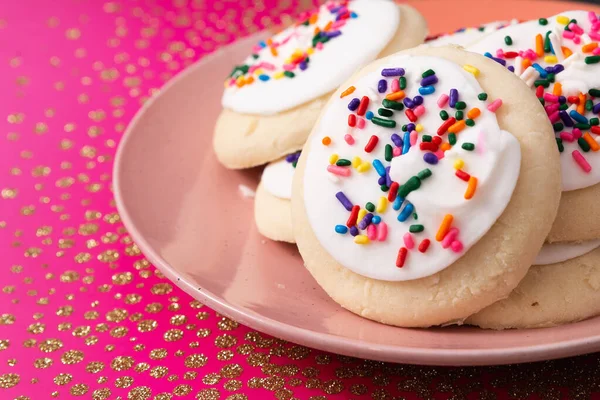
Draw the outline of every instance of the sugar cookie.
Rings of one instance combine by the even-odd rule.
[[[600,21],[595,13],[583,11],[568,11],[556,16],[531,21],[508,27],[486,36],[467,49],[485,55],[503,65],[526,82],[544,105],[549,118],[553,125],[562,168],[563,196],[557,218],[548,238],[548,242],[589,240],[600,238],[600,214],[589,212],[600,195],[600,118],[600,50]]]
[[[337,91],[326,106],[304,148],[295,172],[292,196],[292,216],[295,238],[308,270],[335,301],[356,314],[388,324],[409,327],[421,327],[459,322],[486,306],[506,297],[525,275],[542,245],[557,210],[560,194],[559,158],[551,127],[539,102],[519,79],[489,59],[454,47],[431,48],[422,46],[375,62],[356,74]],[[351,86],[356,88],[350,96],[342,94]]]
[[[387,0],[351,0],[347,1],[329,1],[300,23],[284,30],[267,41],[257,44],[251,55],[242,65],[236,66],[227,80],[222,102],[224,108],[216,124],[213,143],[217,157],[224,166],[235,169],[261,165],[301,149],[321,110],[333,91],[359,68],[378,58],[422,43],[427,33],[426,24],[422,16],[413,8]]]
[[[503,28],[509,25],[519,23],[516,19],[509,21],[495,21],[476,27],[462,28],[453,32],[430,36],[426,39],[425,44],[429,46],[438,46],[455,45],[463,47],[466,47],[480,40],[488,34]]]

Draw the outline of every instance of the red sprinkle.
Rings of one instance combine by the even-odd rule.
[[[421,151],[427,151],[436,152],[439,148],[439,146],[432,142],[421,142],[419,146]]]
[[[429,239],[425,239],[419,244],[418,248],[419,252],[424,253],[426,252],[430,244],[430,240]]]
[[[407,117],[411,122],[415,122],[417,121],[417,117],[411,109],[406,109],[405,114]]]
[[[397,182],[392,182],[392,183],[389,189],[388,196],[388,201],[393,202],[396,198],[398,193],[399,185]]]
[[[600,126],[592,126],[590,129],[591,132],[595,134],[600,135]]]
[[[440,145],[442,144],[442,138],[438,136],[434,136],[433,138],[432,136],[432,142],[439,146]]]
[[[367,144],[364,149],[366,151],[364,152],[370,153],[374,149],[378,142],[378,137],[374,135],[372,135],[369,140]]]
[[[505,52],[504,54],[504,58],[508,59],[512,59],[517,57],[519,54],[516,52],[510,51],[512,52]]]
[[[349,228],[356,225],[359,211],[360,210],[360,206],[356,205],[355,204],[352,208],[350,215],[347,221],[346,226]]]
[[[453,117],[452,117],[447,120],[438,128],[437,133],[440,136],[446,133],[449,127],[456,123],[456,119]]]
[[[470,178],[470,175],[467,173],[459,169],[457,171],[456,169],[455,175],[462,180],[468,182]]]
[[[575,104],[579,104],[580,100],[578,96],[569,96],[567,99],[569,103]]]
[[[540,98],[543,97],[544,93],[544,87],[541,85],[536,88],[536,97]]]
[[[356,125],[357,120],[355,115],[354,114],[350,114],[348,117],[348,125],[351,127],[355,127]]]
[[[399,249],[398,255],[396,261],[396,265],[398,268],[402,268],[404,266],[406,259],[408,250],[404,247],[403,247]]]
[[[369,103],[369,97],[365,96],[363,96],[357,109],[357,114],[360,116],[364,116],[367,110]]]

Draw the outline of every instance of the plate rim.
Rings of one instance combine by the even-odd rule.
[[[194,71],[222,54],[231,44],[228,44],[205,56],[177,74],[170,80],[138,110],[129,123],[118,145],[112,170],[114,198],[118,212],[125,227],[142,252],[166,277],[191,296],[221,314],[253,329],[294,343],[327,352],[388,362],[396,362],[420,365],[453,366],[472,366],[497,365],[538,361],[554,359],[600,351],[600,333],[581,338],[531,346],[517,346],[506,349],[501,348],[489,349],[461,349],[406,347],[384,344],[375,344],[355,339],[346,338],[332,334],[317,332],[278,321],[241,307],[235,306],[210,291],[197,287],[176,271],[166,260],[159,256],[137,228],[128,211],[121,189],[121,174],[123,169],[125,149],[131,137],[135,134],[137,125],[158,98]],[[268,31],[264,30],[239,39],[232,44],[255,43],[256,39],[265,36]],[[501,334],[500,332],[489,330],[490,334]],[[555,328],[538,328],[551,330]]]

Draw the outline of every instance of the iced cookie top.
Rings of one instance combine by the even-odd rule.
[[[489,98],[476,79],[481,71],[470,65],[462,66],[441,58],[399,55],[386,58],[385,66],[365,75],[330,102],[309,140],[310,149],[306,154],[304,177],[304,201],[309,223],[318,240],[333,258],[345,267],[363,276],[388,281],[411,280],[434,274],[454,263],[488,231],[507,206],[519,176],[521,156],[519,143],[513,135],[500,129],[494,112],[502,105],[502,100]]]
[[[599,247],[600,245],[600,240],[593,240],[579,243],[559,243],[545,244],[535,260],[534,265],[546,265],[566,261],[583,255]]]
[[[348,0],[342,1],[329,1],[305,19],[277,34],[268,40],[257,44],[250,55],[242,64],[235,67],[226,82],[222,103],[224,107],[239,113],[269,115],[291,109],[333,91],[358,69],[376,58],[396,34],[400,23],[400,11],[396,3],[390,0]]]
[[[276,197],[288,200],[291,199],[293,177],[297,161],[300,155],[300,152],[296,152],[288,155],[282,159],[271,163],[266,166],[261,177],[261,182],[266,191]]]
[[[587,187],[600,182],[600,146],[598,142],[600,131],[598,115],[600,111],[600,23],[595,12],[569,11],[553,17],[539,19],[508,27],[487,36],[473,45],[468,50],[484,54],[505,66],[523,79],[534,91],[544,106],[554,129],[558,148],[561,153],[561,159],[563,190],[568,191]]]
[[[479,40],[488,34],[503,28],[508,25],[519,23],[515,20],[510,21],[496,21],[477,27],[462,28],[456,31],[442,34],[428,37],[426,40],[426,44],[430,46],[458,45],[465,47]]]

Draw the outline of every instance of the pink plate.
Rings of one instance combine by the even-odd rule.
[[[120,145],[115,164],[114,183],[117,205],[125,225],[145,255],[170,279],[192,296],[221,313],[253,328],[296,343],[328,351],[357,357],[405,363],[447,365],[477,365],[511,363],[557,358],[600,350],[600,318],[560,327],[534,330],[489,331],[473,328],[403,329],[382,325],[359,317],[341,308],[326,295],[303,267],[301,258],[294,246],[268,241],[258,234],[253,222],[253,199],[241,195],[240,184],[255,189],[261,170],[229,171],[219,165],[212,151],[212,130],[219,111],[224,78],[233,64],[243,59],[252,44],[264,37],[264,33],[236,43],[204,59],[178,76],[144,107],[131,124]],[[460,18],[470,18],[471,24],[515,17],[523,19],[585,6],[557,2],[521,1],[452,1],[455,17],[439,11],[447,7],[445,0],[415,2],[415,6],[427,17],[433,31],[446,31],[469,22]]]

